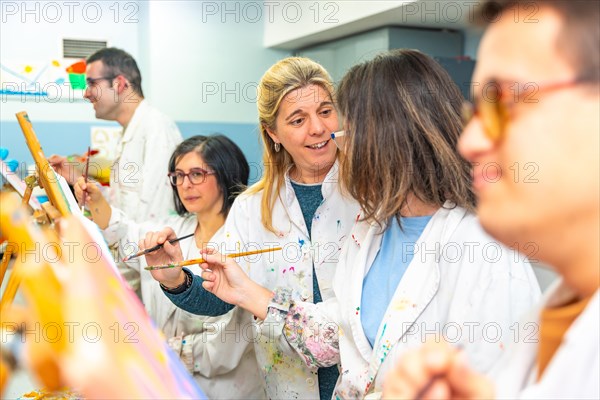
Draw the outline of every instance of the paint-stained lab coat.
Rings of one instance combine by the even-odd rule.
[[[358,221],[342,252],[334,281],[335,298],[318,305],[303,303],[298,304],[288,298],[286,288],[277,290],[268,312],[287,321],[284,331],[289,345],[295,348],[309,366],[326,366],[341,362],[341,373],[333,396],[349,399],[359,399],[370,393],[381,392],[384,377],[403,351],[411,347],[419,346],[427,340],[439,340],[444,337],[462,347],[478,370],[487,372],[499,358],[513,337],[512,327],[540,296],[540,289],[530,265],[523,256],[500,245],[483,232],[475,216],[460,207],[450,209],[441,207],[434,215],[415,244],[414,257],[400,282],[383,318],[373,348],[366,338],[361,321],[361,305],[363,281],[379,250],[383,236],[381,227]]]
[[[136,109],[130,121],[116,147],[116,159],[111,169],[109,199],[110,204],[121,210],[132,220],[141,223],[150,219],[160,219],[167,218],[174,210],[171,188],[166,174],[168,170],[168,162],[177,145],[183,141],[179,130],[173,120],[143,100]]]
[[[546,367],[540,381],[537,380],[537,358],[539,339],[539,315],[543,307],[554,304],[568,292],[562,281],[558,281],[544,296],[544,300],[526,319],[534,322],[520,331],[520,340],[507,350],[507,353],[491,374],[496,384],[496,397],[515,399],[600,399],[600,303],[599,290],[595,293],[580,316],[575,320],[565,334],[563,341]]]
[[[268,232],[261,224],[260,207],[262,192],[250,195],[244,194],[237,197],[230,211],[225,226],[226,248],[221,248],[222,254],[268,247],[283,247],[282,251],[251,256],[238,259],[239,263],[254,281],[269,289],[284,287],[288,288],[294,300],[313,302],[313,262],[323,300],[333,298],[332,282],[341,248],[359,212],[359,206],[354,200],[341,194],[338,182],[338,163],[328,173],[322,185],[323,201],[313,217],[310,237],[298,202],[287,174],[274,207],[272,220],[277,233]],[[266,383],[268,398],[273,399],[319,399],[319,389],[316,368],[308,368],[300,357],[288,346],[282,347],[286,342],[282,334],[283,321],[267,317],[265,321],[256,321],[257,333],[251,339],[254,343],[259,366]]]
[[[230,334],[252,324],[248,314],[239,309],[234,309],[225,315],[217,317],[205,317],[191,314],[175,306],[163,293],[158,283],[144,267],[147,266],[144,256],[132,259],[124,264],[140,274],[142,300],[148,313],[167,339],[171,348],[177,353],[198,384],[210,399],[265,399],[264,382],[259,373],[253,346],[241,337]],[[136,224],[125,216],[120,210],[112,208],[111,219],[103,234],[109,245],[118,243],[120,259],[139,250],[137,244],[147,232],[161,230],[169,225],[178,237],[194,233],[198,223],[195,214],[185,217],[173,216],[162,221],[143,224]],[[200,251],[192,237],[178,242],[185,259],[199,258]],[[224,228],[221,228],[213,237],[211,242],[218,242]],[[199,274],[200,270],[197,265],[191,267],[193,272]]]

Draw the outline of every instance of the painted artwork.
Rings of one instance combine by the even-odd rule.
[[[24,253],[14,267],[13,274],[19,275],[29,318],[23,322],[29,326],[53,326],[58,333],[50,340],[25,340],[26,365],[44,388],[55,391],[73,387],[85,399],[207,399],[154,324],[137,296],[120,275],[109,250],[96,225],[82,216],[74,214],[63,216],[57,226],[60,232],[31,224],[29,215],[19,204],[19,199],[9,194],[0,196],[0,222],[8,241],[21,244],[22,248],[33,249],[36,242],[40,248],[52,249],[50,254],[38,259],[35,251]],[[10,303],[3,310],[3,322],[18,325],[16,321],[8,321],[6,316],[17,315],[9,312]]]
[[[86,65],[84,60],[61,59],[48,60],[50,61],[34,62],[7,62],[3,60],[0,64],[0,95],[39,96],[64,100],[82,100],[82,91],[86,89],[85,72]]]

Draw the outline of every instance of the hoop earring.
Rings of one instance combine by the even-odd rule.
[[[274,148],[275,152],[279,152],[281,148],[281,144],[276,142],[275,144],[274,142]]]

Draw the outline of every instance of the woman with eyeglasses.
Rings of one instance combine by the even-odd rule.
[[[331,78],[322,66],[308,58],[290,57],[279,61],[266,72],[259,83],[257,102],[263,150],[264,171],[261,179],[235,200],[225,226],[224,254],[265,248],[282,247],[280,251],[239,259],[252,278],[271,290],[286,288],[294,300],[316,303],[333,298],[332,283],[340,250],[359,212],[358,204],[349,196],[342,193],[338,178],[337,147],[330,135],[339,128]],[[339,367],[334,364],[321,368],[305,365],[301,357],[288,347],[282,347],[282,319],[266,318],[232,333],[254,347],[269,399],[330,399],[339,375]],[[185,310],[203,315],[219,315],[231,309],[233,305],[222,302],[203,288],[200,277],[185,269],[171,268],[152,272],[155,278],[161,282],[167,296]],[[152,254],[155,264],[164,264],[179,261],[183,256],[165,241],[175,237],[173,232],[163,231],[156,241],[146,245],[165,243],[163,249]]]
[[[248,278],[235,261],[207,251],[203,268],[204,287],[227,302],[243,307],[261,319],[269,318],[284,321],[282,348],[293,348],[311,369],[340,363],[341,372],[333,398],[361,399],[370,394],[381,392],[383,378],[404,351],[428,341],[449,340],[464,351],[480,371],[489,371],[510,341],[522,340],[534,326],[522,326],[516,322],[539,297],[540,290],[530,265],[523,257],[496,242],[482,230],[474,213],[474,198],[470,185],[470,166],[458,154],[456,147],[462,124],[460,116],[462,96],[448,74],[432,58],[414,50],[396,50],[351,68],[342,80],[337,92],[339,110],[344,119],[345,134],[342,149],[341,180],[348,192],[360,203],[362,211],[343,248],[333,283],[334,298],[321,304],[299,301],[291,295],[288,287],[265,288]]]
[[[145,244],[154,240],[158,229],[169,226],[177,237],[193,234],[190,238],[182,240],[174,244],[186,259],[198,258],[201,250],[218,241],[224,230],[223,225],[235,198],[248,184],[249,166],[243,153],[235,143],[223,135],[202,136],[198,135],[183,141],[173,152],[168,165],[168,177],[171,184],[175,209],[178,215],[165,220],[137,224],[127,218],[124,213],[108,204],[95,184],[86,184],[81,177],[75,185],[76,198],[81,202],[84,195],[93,220],[100,228],[109,245],[118,243],[119,253],[117,257],[122,258],[149,247]],[[176,307],[163,293],[159,285],[144,267],[148,265],[144,256],[126,261],[127,267],[139,273],[141,281],[141,298],[148,313],[167,338],[170,346],[180,357],[186,367],[209,398],[222,399],[260,399],[265,397],[264,384],[259,374],[253,349],[244,343],[232,343],[227,341],[227,332],[238,329],[248,318],[238,308],[220,317],[200,317]]]

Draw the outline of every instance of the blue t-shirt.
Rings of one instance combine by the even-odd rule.
[[[414,256],[414,245],[421,235],[432,216],[423,216],[421,217],[401,217],[402,230],[396,218],[391,218],[388,227],[383,235],[381,246],[363,282],[361,306],[361,321],[366,337],[373,348],[378,330],[387,309],[403,276]]]

